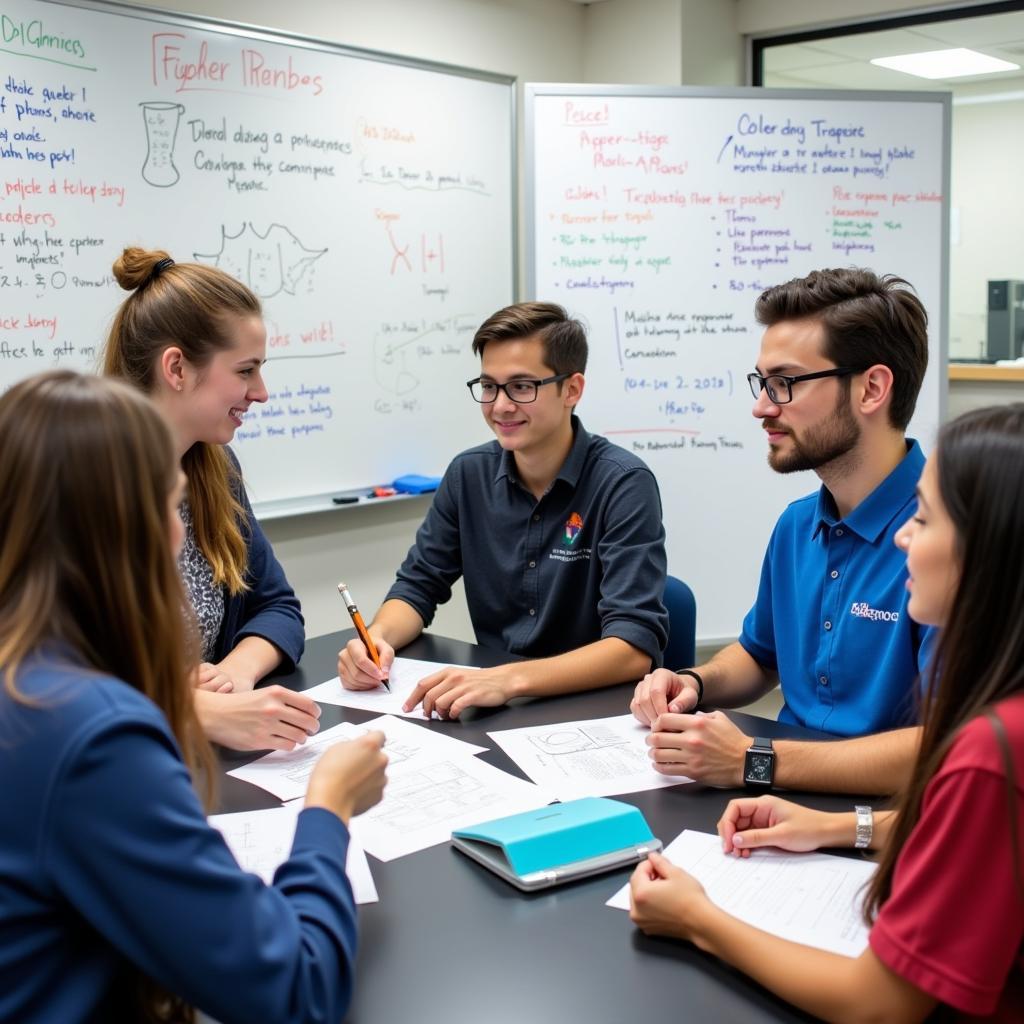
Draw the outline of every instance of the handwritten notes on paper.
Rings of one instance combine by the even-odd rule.
[[[389,758],[389,778],[399,764],[409,761],[419,763],[431,757],[471,757],[486,749],[388,716],[384,716],[362,725],[343,723],[317,734],[292,751],[276,751],[227,773],[264,789],[283,800],[290,800],[304,795],[311,775],[318,760],[331,745],[354,739],[368,731],[382,730],[386,738],[384,749]]]
[[[450,666],[444,664],[401,657],[396,657],[391,667],[389,681],[390,693],[383,686],[370,690],[346,690],[337,676],[304,691],[306,695],[319,702],[354,708],[384,714],[423,719],[423,709],[418,706],[408,713],[403,710],[403,703],[422,679]],[[451,666],[470,670],[470,666]]]
[[[564,800],[588,796],[607,796],[666,787],[692,781],[685,777],[665,777],[654,770],[645,740],[649,730],[629,714],[597,720],[579,721],[487,733],[532,780]]]
[[[868,930],[861,917],[862,890],[877,868],[870,862],[818,853],[793,854],[773,849],[757,849],[746,859],[723,854],[719,837],[686,829],[663,852],[668,859],[694,876],[704,887],[712,902],[739,920],[785,939],[849,957],[859,956],[867,946]],[[629,885],[625,885],[607,903],[608,907],[629,910]]]
[[[302,809],[302,801],[295,801],[277,808],[213,815],[208,819],[210,824],[222,833],[229,848],[242,869],[260,876],[269,886],[277,869],[289,856],[299,814]],[[377,902],[379,897],[368,864],[365,853],[354,837],[350,837],[345,869],[357,904]]]

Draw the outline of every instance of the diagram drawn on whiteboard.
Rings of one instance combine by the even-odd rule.
[[[225,226],[221,227],[221,247],[217,253],[194,253],[194,259],[216,266],[245,283],[261,298],[270,298],[283,291],[292,295],[296,294],[298,284],[311,270],[315,263],[328,249],[308,249],[287,226],[273,222],[262,235],[249,221],[236,234],[229,234]]]
[[[147,153],[141,172],[144,180],[154,187],[169,187],[175,185],[181,177],[173,161],[175,143],[181,116],[186,109],[182,104],[174,102],[152,101],[141,103],[146,131]]]
[[[415,391],[421,383],[421,377],[414,368],[419,361],[462,351],[466,334],[472,331],[479,320],[477,314],[457,314],[437,320],[413,319],[383,325],[373,338],[373,360],[376,383],[386,392],[401,397]]]

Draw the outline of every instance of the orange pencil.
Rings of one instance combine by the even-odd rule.
[[[337,588],[345,604],[360,638],[377,668],[381,669],[379,654],[373,641],[369,634],[361,614],[351,596],[345,583],[338,583]],[[382,681],[383,686],[390,692],[389,680],[385,677]]]

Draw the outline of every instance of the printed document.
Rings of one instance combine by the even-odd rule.
[[[629,714],[609,718],[530,727],[488,733],[527,776],[560,799],[568,800],[586,796],[609,796],[672,786],[693,781],[683,776],[664,776],[654,770],[646,740],[649,730]]]
[[[339,742],[349,741],[368,731],[381,729],[385,734],[386,740],[384,749],[389,758],[389,778],[396,766],[406,761],[440,756],[470,757],[487,749],[448,736],[442,733],[388,716],[383,716],[364,724],[343,723],[312,736],[301,746],[291,751],[275,751],[247,764],[231,770],[228,774],[264,789],[283,800],[291,800],[305,795],[309,778],[318,760],[329,747]]]
[[[877,868],[873,862],[820,853],[789,853],[771,848],[755,849],[749,858],[739,858],[723,853],[719,836],[686,830],[668,845],[663,855],[693,875],[703,886],[713,903],[737,918],[764,931],[798,943],[850,957],[858,957],[868,945],[868,929],[861,917],[863,890]],[[625,885],[606,905],[620,909],[629,910],[629,885]]]
[[[389,779],[382,803],[352,820],[352,830],[367,851],[381,860],[387,861],[448,841],[453,830],[496,818],[530,810],[546,805],[553,798],[533,784],[510,775],[474,757],[434,757],[430,759],[409,759],[389,769]]]
[[[409,712],[402,711],[404,701],[422,679],[447,667],[470,669],[466,666],[450,666],[446,664],[400,657],[396,657],[391,667],[389,681],[390,693],[381,686],[371,690],[358,691],[345,689],[337,676],[302,692],[318,702],[387,714],[423,719],[424,715],[421,706]]]
[[[277,808],[213,815],[207,821],[222,834],[229,848],[242,869],[260,876],[268,885],[272,883],[275,871],[289,856],[299,813],[304,802],[298,800]],[[364,851],[354,837],[350,835],[346,864],[346,870],[357,904],[377,902],[379,898]]]

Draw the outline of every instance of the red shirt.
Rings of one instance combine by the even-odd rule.
[[[957,737],[941,767],[924,792],[921,817],[897,859],[890,899],[884,904],[870,934],[870,947],[885,965],[919,989],[968,1015],[995,1015],[998,1020],[1024,1022],[1024,959],[1024,901],[1015,879],[1005,766],[991,721],[982,715],[968,723]],[[1016,696],[997,705],[996,711],[1004,725],[1014,761],[1018,851],[1024,851],[1024,696]],[[1024,877],[1024,864],[1018,864],[1018,873]]]

